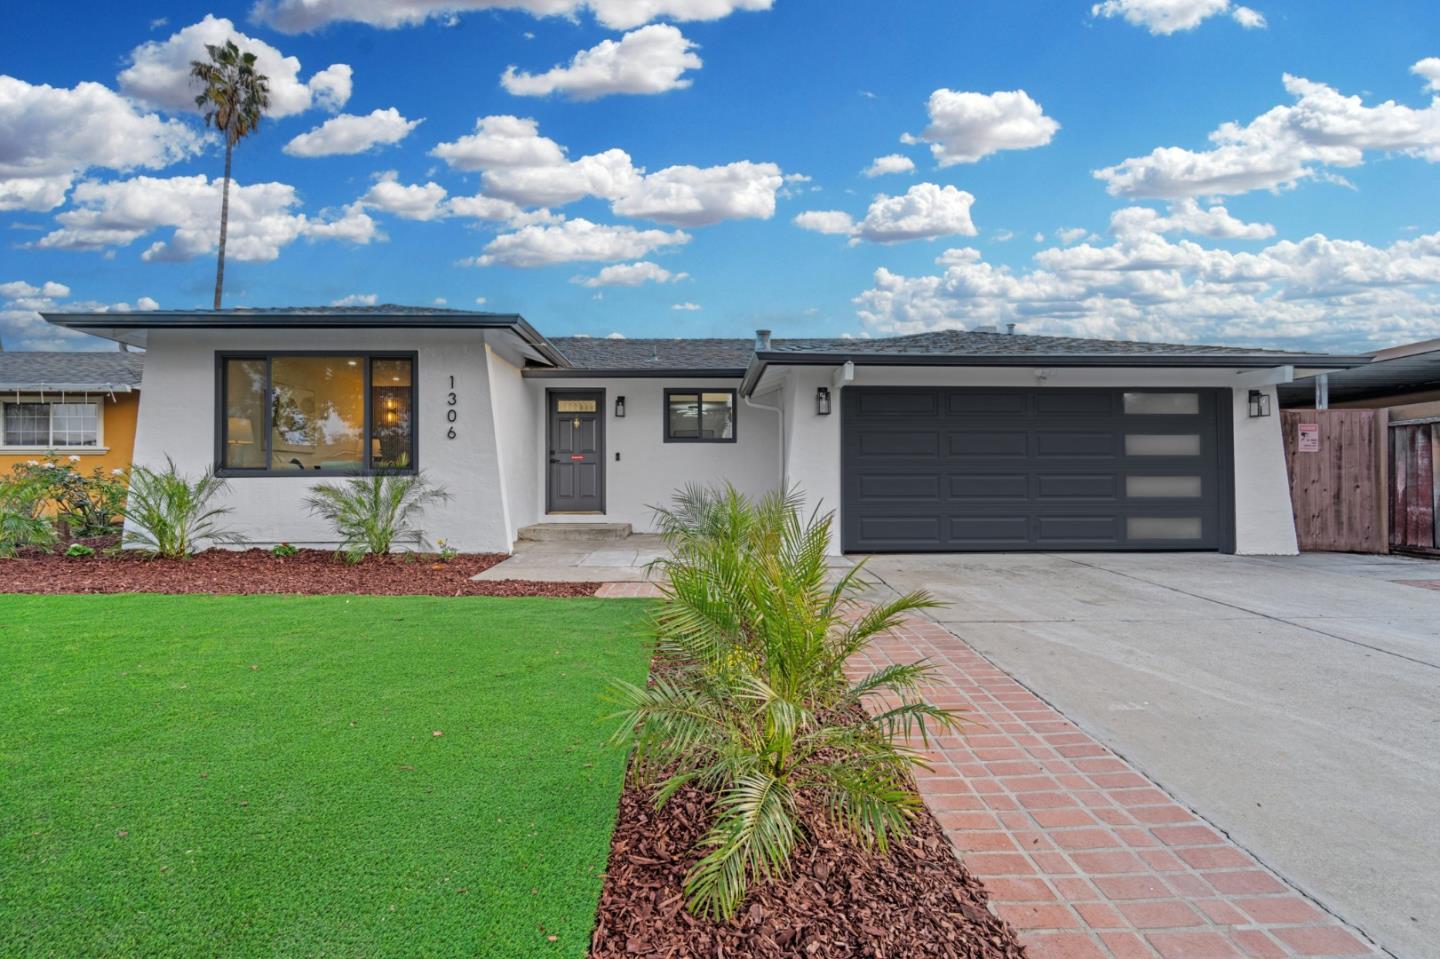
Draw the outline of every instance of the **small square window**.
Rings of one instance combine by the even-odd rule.
[[[736,390],[671,389],[665,391],[664,442],[696,442],[727,443],[734,442],[736,437]]]

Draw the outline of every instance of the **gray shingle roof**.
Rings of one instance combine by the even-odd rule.
[[[140,386],[144,354],[121,352],[58,352],[0,352],[0,391],[20,389],[88,389],[97,391],[122,387],[136,388]]]
[[[625,339],[579,337],[550,337],[550,341],[578,369],[594,370],[669,369],[702,370],[744,370],[753,354],[754,340],[750,338]]]
[[[773,339],[771,346],[772,353],[823,354],[831,353],[918,356],[930,355],[981,356],[1177,355],[1182,356],[1267,355],[1282,361],[1285,357],[1308,355],[1250,348],[1074,338],[967,331],[943,331],[882,338],[819,338]],[[746,367],[754,353],[754,340],[749,338],[655,339],[617,339],[578,337],[557,337],[550,340],[578,369],[600,370],[655,369],[700,370],[739,370]]]

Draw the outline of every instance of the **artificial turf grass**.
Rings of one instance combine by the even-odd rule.
[[[583,956],[587,949],[626,759],[602,744],[610,730],[601,696],[611,676],[640,681],[647,665],[643,601],[393,597],[153,596],[0,596],[0,955]]]

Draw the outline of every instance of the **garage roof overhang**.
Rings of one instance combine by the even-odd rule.
[[[1370,356],[1344,356],[1320,354],[1226,352],[1200,353],[942,354],[888,353],[860,351],[841,353],[812,353],[792,351],[765,351],[756,353],[744,375],[742,393],[749,396],[757,390],[767,370],[772,367],[819,366],[839,367],[844,365],[898,367],[1025,367],[1038,368],[1193,369],[1249,371],[1306,367],[1307,373],[1356,367],[1371,362]]]
[[[49,323],[145,349],[150,330],[263,330],[286,329],[321,330],[467,330],[497,331],[514,335],[523,353],[552,366],[568,367],[570,361],[520,315],[442,310],[438,311],[373,309],[356,312],[338,308],[333,310],[287,309],[196,311],[149,311],[130,313],[88,312],[47,312],[40,314]]]

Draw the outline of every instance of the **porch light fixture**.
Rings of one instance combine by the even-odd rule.
[[[615,401],[614,414],[616,418],[625,418],[625,397],[622,395],[618,395]]]
[[[1267,417],[1271,415],[1271,398],[1269,394],[1260,390],[1250,390],[1248,396],[1248,409],[1250,418]]]
[[[829,415],[831,411],[830,390],[826,387],[822,386],[817,388],[816,398],[817,410],[817,415]]]

